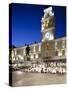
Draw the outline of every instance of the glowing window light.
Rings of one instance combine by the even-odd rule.
[[[20,55],[17,56],[21,59],[24,59],[24,57]]]
[[[33,59],[33,55],[31,55],[31,59]]]
[[[60,52],[59,51],[58,56],[62,56],[62,52]]]
[[[36,58],[38,58],[38,54],[36,54]]]
[[[41,45],[39,43],[39,51],[41,51]]]
[[[65,48],[65,41],[62,41],[62,48]]]

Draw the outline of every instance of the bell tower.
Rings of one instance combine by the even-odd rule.
[[[54,13],[52,9],[52,7],[48,7],[50,8],[44,9],[44,16],[43,16],[41,21],[42,25],[41,26],[42,38],[42,42],[44,42],[50,40],[54,40],[54,36],[55,22]]]
[[[54,34],[55,26],[55,22],[54,11],[53,13],[52,7],[48,7],[50,8],[44,9],[44,16],[42,18],[41,23],[42,23],[41,27],[42,39],[41,52],[42,58],[46,58],[50,58],[54,56]],[[46,60],[47,60],[48,59],[46,59]]]

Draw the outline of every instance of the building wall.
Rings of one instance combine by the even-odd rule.
[[[57,56],[66,56],[66,39],[67,38],[63,37],[59,39],[56,39],[55,42],[55,52],[57,52]]]
[[[36,43],[38,44],[33,44],[28,47],[30,47],[30,51],[29,55],[31,60],[35,60],[39,58],[41,53],[41,43]],[[25,61],[26,53],[26,46],[24,47],[16,48],[12,50],[12,58],[13,60],[18,59],[16,60],[20,59]]]
[[[54,40],[41,43],[34,44],[30,45],[30,52],[29,56],[30,54],[30,59],[33,60],[39,59],[38,60],[40,59],[38,58],[43,58],[41,59],[49,57],[53,59],[53,57],[61,57],[61,59],[64,55],[66,58],[66,38],[64,37],[61,38],[57,39]],[[22,48],[17,48],[13,49],[12,54],[12,59],[15,60],[17,59],[18,61],[18,59],[25,60],[26,53],[25,49],[27,48],[25,47],[20,47]]]
[[[54,41],[50,41],[48,42],[43,42],[41,48],[41,54],[42,58],[49,57],[53,57],[54,55]]]

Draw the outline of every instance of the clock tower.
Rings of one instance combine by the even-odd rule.
[[[52,9],[52,7],[48,7],[50,8],[44,9],[44,16],[42,18],[41,23],[42,23],[41,27],[42,39],[41,52],[42,58],[49,58],[54,56],[54,36],[55,24],[55,20],[54,13]]]
[[[44,9],[44,16],[43,16],[41,21],[42,23],[41,27],[42,37],[42,42],[49,41],[50,40],[54,40],[54,36],[55,22],[54,13],[52,9],[52,7],[48,7],[50,8]]]

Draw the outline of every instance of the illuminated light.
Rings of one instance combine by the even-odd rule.
[[[62,53],[60,52],[59,51],[58,56],[62,56]]]
[[[45,23],[45,27],[47,28],[48,27],[48,23]]]
[[[65,43],[63,41],[62,46],[62,48],[65,48]]]
[[[24,47],[23,50],[24,56],[26,54],[25,49]]]
[[[52,11],[52,7],[48,7],[50,8],[44,9],[44,14],[45,12],[44,17],[46,17],[48,13],[50,16],[54,16],[54,12]]]
[[[21,59],[25,59],[20,55],[17,56]]]
[[[49,32],[48,31],[45,35],[45,36],[42,41],[47,40],[45,39],[49,40],[53,40],[54,38],[53,34],[52,34]]]
[[[55,42],[56,47],[57,46],[57,42]]]
[[[20,62],[18,65],[19,66],[21,66]]]
[[[17,71],[17,74],[21,75],[22,73],[22,71]]]
[[[31,55],[31,59],[33,59],[33,55]]]
[[[47,40],[50,36],[50,33],[48,31],[45,35],[45,37]]]
[[[41,45],[39,43],[39,51],[41,51]]]
[[[12,57],[12,60],[15,61],[15,57]]]
[[[21,57],[22,60],[24,60],[24,57]]]
[[[52,35],[50,35],[50,40],[53,40],[54,38],[54,36]]]
[[[12,53],[11,54],[13,59],[14,55],[14,51],[12,49]]]
[[[44,29],[44,25],[42,25],[41,29],[42,27],[42,32]]]
[[[36,58],[38,58],[38,54],[36,54]]]
[[[44,40],[45,39],[42,39],[42,43]]]
[[[18,64],[13,64],[13,67],[16,67],[17,65]]]
[[[65,41],[63,39],[62,44],[62,48],[65,48]]]

